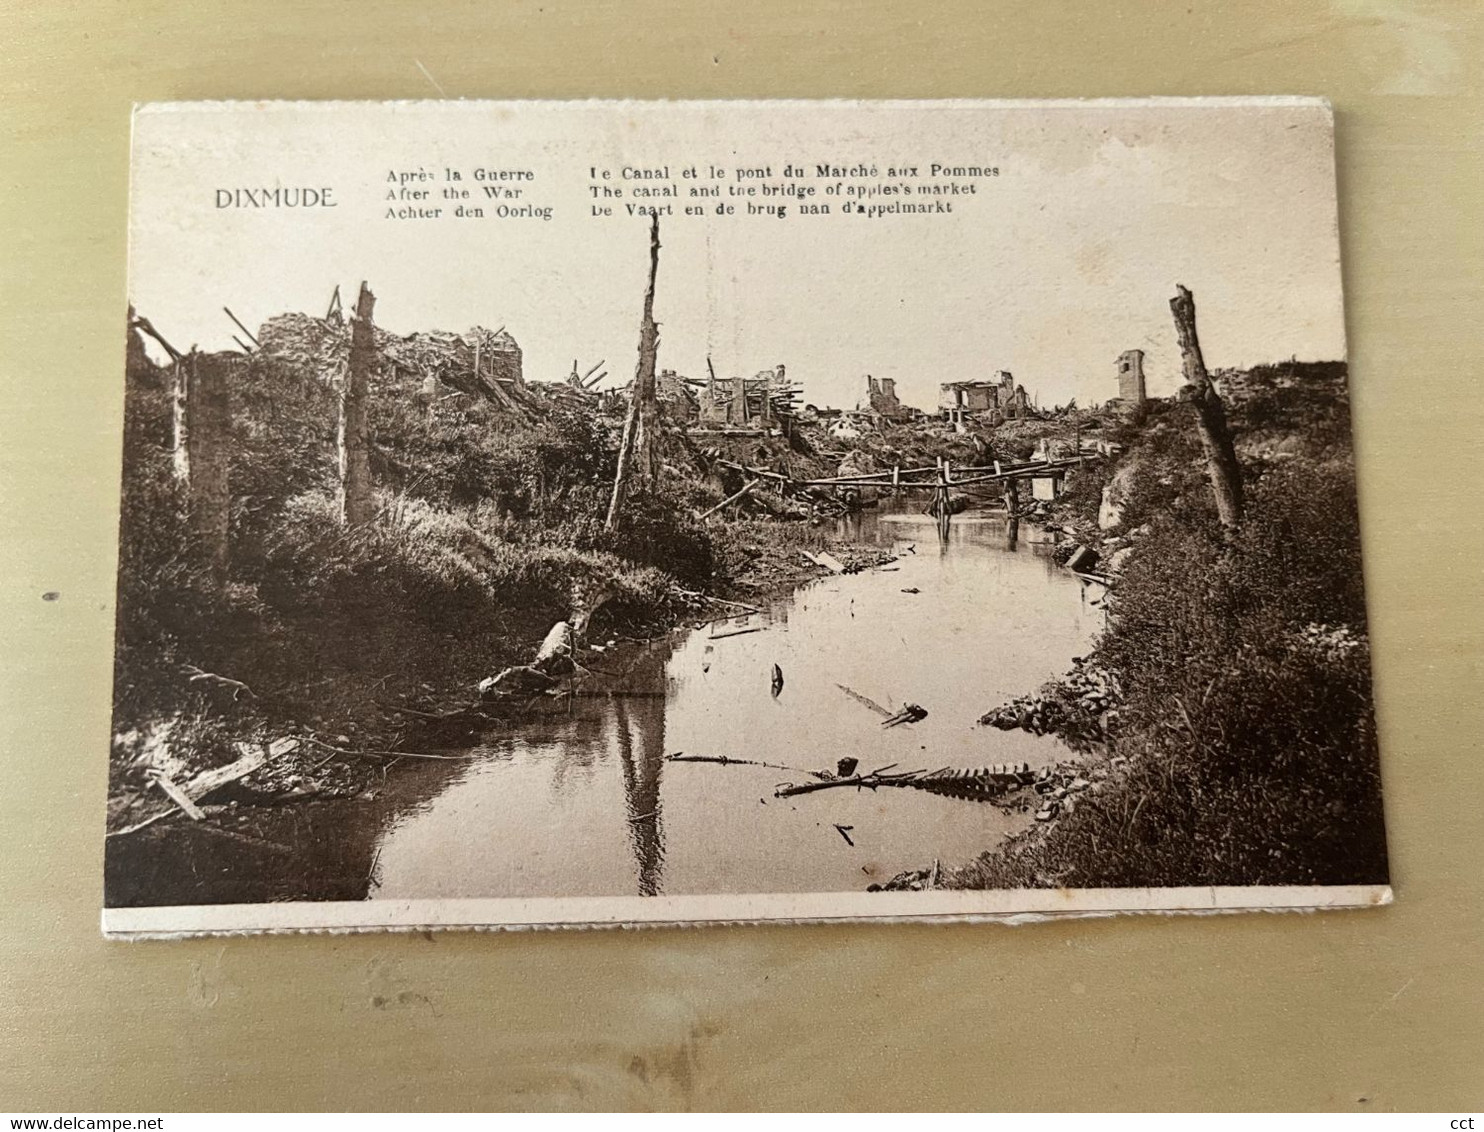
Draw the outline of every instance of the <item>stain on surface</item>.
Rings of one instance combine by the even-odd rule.
[[[198,1008],[209,1009],[216,1006],[220,1002],[223,990],[230,988],[230,980],[223,971],[223,960],[227,949],[223,945],[210,960],[191,960],[187,996],[191,1005]]]
[[[400,961],[388,958],[378,958],[370,961],[366,966],[364,981],[370,1007],[378,1011],[403,1011],[418,1008],[426,1009],[434,1018],[442,1017],[442,1013],[433,998],[410,984]]]
[[[1448,95],[1456,92],[1464,72],[1464,31],[1442,15],[1435,15],[1406,0],[1334,0],[1338,15],[1352,22],[1362,22],[1380,41],[1381,50],[1374,53],[1374,65],[1370,69],[1376,77],[1375,93],[1385,95],[1418,96]]]

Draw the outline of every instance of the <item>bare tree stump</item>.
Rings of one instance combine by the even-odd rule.
[[[175,360],[172,370],[172,466],[175,479],[188,488],[190,477],[190,403],[191,387],[196,367],[197,353],[193,349],[190,354]]]
[[[1191,292],[1177,283],[1177,294],[1170,301],[1182,356],[1183,373],[1186,383],[1179,393],[1180,399],[1194,406],[1219,519],[1225,528],[1232,531],[1240,525],[1243,508],[1243,495],[1241,471],[1222,401],[1207,372],[1197,334],[1195,305]]]
[[[612,531],[627,497],[634,487],[648,489],[658,478],[658,435],[659,413],[655,381],[659,329],[652,316],[660,245],[658,214],[651,214],[650,267],[641,320],[638,363],[619,454],[613,492],[604,528]]]
[[[369,395],[370,375],[377,361],[372,316],[375,298],[363,280],[352,320],[349,362],[341,396],[337,444],[340,476],[339,506],[341,521],[346,526],[356,526],[370,521],[374,515],[369,458]]]
[[[217,584],[225,582],[229,561],[230,489],[230,396],[232,380],[238,371],[238,360],[230,354],[205,355],[192,353],[180,367],[187,375],[184,397],[184,415],[188,422],[183,450],[176,452],[186,468],[191,526],[205,549]]]

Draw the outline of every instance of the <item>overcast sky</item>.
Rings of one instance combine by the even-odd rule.
[[[716,200],[700,201],[708,215],[665,217],[656,304],[662,367],[704,376],[709,353],[719,374],[749,373],[782,362],[815,404],[855,405],[867,374],[894,378],[905,402],[934,406],[939,383],[1011,371],[1042,404],[1102,401],[1116,394],[1115,358],[1127,348],[1145,349],[1151,394],[1172,393],[1180,371],[1168,301],[1178,282],[1194,291],[1205,355],[1211,367],[1345,356],[1329,112],[1310,101],[1242,106],[1213,104],[721,104],[283,104],[156,108],[136,117],[130,298],[177,347],[232,348],[226,304],[251,327],[285,309],[322,313],[336,284],[349,294],[366,278],[377,296],[376,321],[393,331],[505,326],[523,347],[527,379],[556,379],[605,358],[616,382],[632,375],[647,256],[647,219],[625,217],[621,198],[611,219],[591,217],[590,167],[648,167],[667,166],[683,192],[685,166],[771,166],[777,184],[786,165],[915,165],[926,181],[930,164],[998,166],[946,215],[847,216],[823,189],[840,178],[804,177],[835,210],[830,216],[770,218],[714,215]],[[390,172],[459,168],[487,218],[442,218],[385,220]],[[522,198],[554,209],[553,220],[493,218],[472,176],[474,168],[533,170]],[[217,209],[216,189],[329,186],[335,209]]]

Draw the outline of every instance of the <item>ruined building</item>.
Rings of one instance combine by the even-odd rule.
[[[775,368],[762,371],[752,378],[718,378],[713,375],[701,388],[698,413],[700,424],[714,426],[746,426],[769,427],[775,423],[780,401],[786,401],[790,392],[785,375],[785,367],[781,364]]]
[[[426,396],[433,396],[442,388],[478,397],[505,411],[523,415],[543,408],[523,377],[523,354],[515,339],[504,328],[493,332],[477,326],[462,335],[438,330],[399,335],[374,327],[374,341],[382,374],[415,379]],[[345,367],[351,333],[349,323],[338,316],[323,318],[289,312],[266,320],[257,336],[263,356],[294,365],[328,383],[338,381]]]
[[[1120,354],[1117,364],[1118,368],[1119,394],[1117,400],[1127,407],[1136,409],[1144,405],[1146,398],[1145,378],[1143,370],[1144,355],[1142,350],[1132,349]]]
[[[991,424],[1029,416],[1033,412],[1030,399],[1023,386],[1016,384],[1010,371],[997,371],[994,380],[974,380],[943,383],[940,387],[939,409],[942,416],[951,423],[962,424],[967,418],[976,418]]]
[[[491,379],[497,382],[524,384],[522,351],[512,336],[502,328],[493,334],[480,335],[477,330],[470,333],[475,339],[476,357],[480,360],[475,369],[483,369]]]
[[[698,398],[691,390],[688,379],[680,376],[672,369],[664,369],[656,376],[656,394],[662,417],[669,422],[688,426],[696,423],[700,418],[700,407]]]
[[[885,419],[894,421],[910,419],[913,415],[913,410],[903,405],[896,394],[894,378],[876,378],[867,374],[867,394],[863,408],[870,413]]]

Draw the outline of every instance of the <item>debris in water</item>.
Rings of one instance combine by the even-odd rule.
[[[848,833],[853,830],[854,826],[848,826],[835,823],[834,827],[840,834],[847,844],[853,847],[855,844]]]
[[[682,752],[676,752],[665,757],[665,762],[685,762],[708,763],[720,765],[734,765],[757,766],[802,773],[818,778],[829,778],[827,773],[763,761],[735,758],[726,756],[688,755]]]
[[[782,691],[785,682],[781,668],[776,662],[772,667],[771,692],[772,696],[776,699]]]
[[[895,764],[866,774],[829,779],[812,783],[782,783],[775,791],[774,797],[791,797],[832,788],[851,787],[875,790],[881,787],[906,787],[943,796],[1004,806],[1013,803],[1036,778],[1024,763],[960,770],[944,768],[930,772],[921,770],[891,773]]]
[[[846,569],[845,565],[837,558],[827,552],[812,553],[806,550],[800,551],[805,558],[816,565],[826,568],[832,573],[839,574],[844,573]]]
[[[837,687],[855,700],[884,717],[890,717],[893,713],[887,708],[843,684],[837,683]]]
[[[921,592],[919,588],[915,587],[902,588],[900,592],[907,594],[911,594],[915,595]]]
[[[848,777],[854,774],[858,764],[858,758],[848,756],[840,758],[837,762],[837,775],[842,778]]]
[[[762,631],[768,626],[752,626],[729,631],[725,633],[713,634],[709,639],[714,641],[738,635]]]
[[[918,704],[907,703],[900,710],[884,719],[881,726],[886,727],[892,727],[904,724],[917,722],[927,717],[928,712]]]
[[[1070,556],[1066,563],[1066,568],[1074,572],[1089,572],[1095,569],[1099,560],[1099,554],[1094,550],[1085,546],[1079,546]]]

